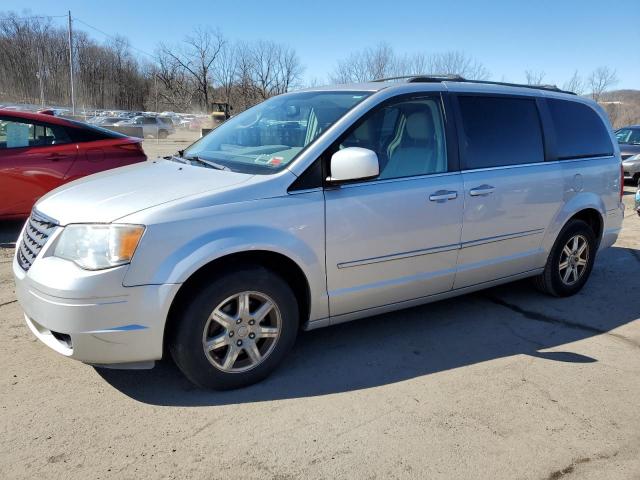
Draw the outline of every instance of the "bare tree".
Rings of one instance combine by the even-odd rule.
[[[65,105],[69,100],[69,56],[66,29],[54,26],[49,19],[41,17],[21,17],[10,13],[0,16],[0,86],[0,93],[5,100],[27,103],[43,103],[50,105]],[[131,53],[127,39],[117,37],[106,44],[98,44],[79,29],[75,33],[73,57],[76,61],[76,82],[78,103],[85,106],[118,108],[142,108],[148,89],[148,81],[138,60]]]
[[[207,111],[210,107],[210,90],[212,82],[212,67],[226,42],[222,34],[219,30],[214,30],[197,27],[192,35],[185,37],[182,48],[172,48],[161,44],[160,49],[163,54],[171,57],[187,72],[191,75],[201,101],[201,106]]]
[[[330,81],[337,83],[362,82],[380,78],[408,75],[431,74],[457,75],[470,79],[486,79],[490,77],[489,71],[478,61],[462,52],[454,51],[433,54],[429,55],[422,53],[410,55],[397,56],[389,45],[384,42],[375,47],[352,53],[346,58],[338,62]]]
[[[588,88],[590,89],[593,100],[600,101],[604,93],[616,84],[618,80],[616,72],[605,66],[598,68],[592,72],[587,81]]]
[[[196,90],[190,77],[183,67],[174,57],[159,49],[156,58],[156,63],[148,73],[154,78],[154,84],[157,89],[158,96],[163,105],[168,106],[171,110],[180,111],[188,111],[196,94]]]
[[[241,42],[236,45],[235,52],[234,89],[233,102],[234,108],[242,111],[258,102],[252,76],[253,72],[253,57],[250,46],[245,43]]]
[[[582,95],[584,92],[584,81],[580,76],[577,70],[575,70],[571,78],[563,84],[563,90],[569,91],[577,94],[578,95]]]
[[[303,69],[294,50],[271,41],[259,41],[249,47],[249,70],[253,87],[262,100],[288,91],[296,82],[300,81]]]
[[[450,75],[458,75],[468,79],[479,80],[487,80],[490,76],[489,71],[478,61],[459,51],[448,51],[450,52],[438,53],[428,57],[427,63],[430,73]]]
[[[333,73],[330,77],[333,83],[340,83],[363,82],[381,78],[391,77],[398,74],[396,55],[389,44],[383,42],[372,48],[368,48],[358,52],[353,53],[343,60],[339,60]]]
[[[525,73],[526,83],[529,85],[542,85],[545,77],[545,72],[541,71],[526,70]]]
[[[237,55],[237,46],[226,43],[221,50],[215,65],[217,73],[217,78],[224,102],[231,103],[232,92],[236,78],[236,72],[238,56]]]

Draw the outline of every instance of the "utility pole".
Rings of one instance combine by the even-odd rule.
[[[74,82],[74,77],[73,54],[72,23],[72,19],[71,14],[69,9],[68,14],[68,35],[69,57],[70,85],[70,94],[71,99],[72,115],[76,116],[75,115],[75,105]]]

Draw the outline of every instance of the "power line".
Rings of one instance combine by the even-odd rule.
[[[113,40],[120,40],[115,36],[110,34],[88,23],[77,17],[73,16],[72,20],[76,21],[97,32]],[[24,16],[16,17],[21,20],[44,19],[63,18],[67,18],[68,15],[37,15],[33,16]],[[128,43],[129,48],[136,51],[141,53],[155,60],[157,56],[148,52],[138,48]]]
[[[72,19],[92,29],[113,40],[119,40],[118,37],[112,35],[107,33],[100,29],[91,25],[84,21],[74,16]],[[141,49],[132,46],[129,42],[128,46],[132,49],[137,51],[154,59],[155,61],[156,56],[152,54]]]
[[[62,18],[66,18],[68,16],[66,15],[40,15],[36,16],[18,16],[14,17],[17,18],[21,20],[42,19]]]

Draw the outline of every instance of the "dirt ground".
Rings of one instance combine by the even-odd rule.
[[[635,479],[640,478],[640,301],[640,218],[628,212],[618,244],[599,255],[590,281],[580,295],[562,300],[543,296],[521,282],[430,305],[301,334],[296,347],[279,371],[261,384],[242,390],[222,393],[198,390],[186,382],[170,361],[162,361],[151,371],[99,370],[61,357],[34,338],[23,322],[21,310],[15,300],[10,267],[12,249],[0,249],[0,318],[5,332],[0,350],[0,479],[116,479],[343,478],[368,479]],[[633,189],[628,187],[625,200],[630,207]]]
[[[174,154],[179,150],[186,148],[195,141],[200,138],[200,131],[177,130],[177,132],[171,135],[166,139],[145,139],[143,143],[143,147],[149,159]]]

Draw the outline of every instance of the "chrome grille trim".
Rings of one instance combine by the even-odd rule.
[[[34,210],[28,220],[23,232],[22,242],[17,249],[17,260],[20,266],[23,270],[28,271],[31,267],[40,252],[45,245],[51,234],[58,225],[56,221],[48,218],[39,213]]]

